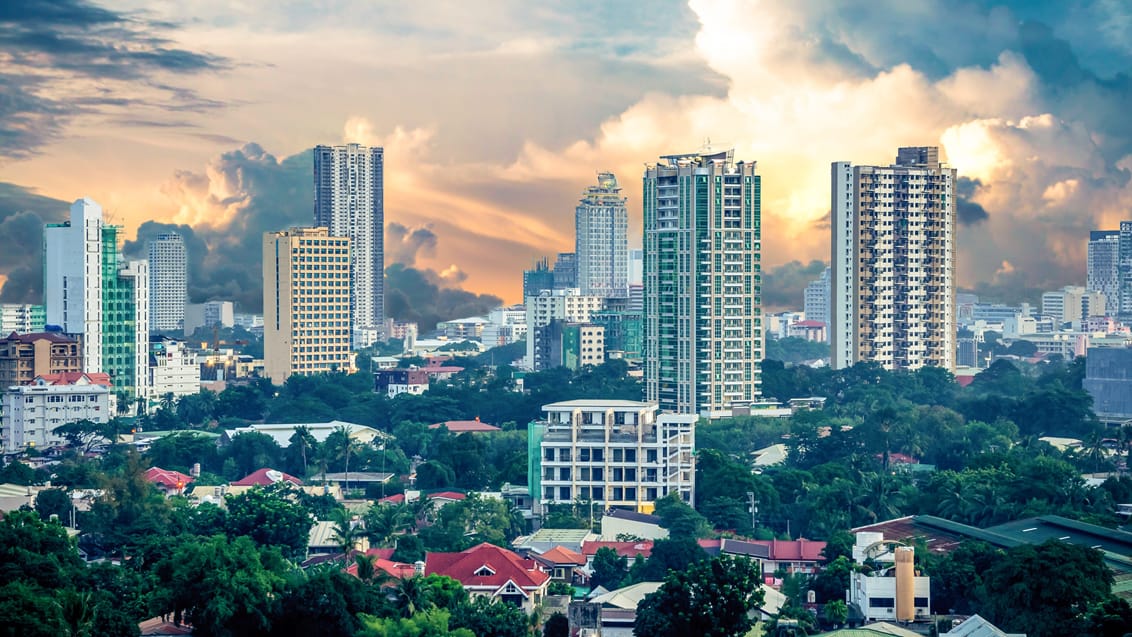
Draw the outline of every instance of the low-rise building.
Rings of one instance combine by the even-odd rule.
[[[848,603],[867,621],[893,621],[910,622],[930,619],[930,577],[916,575],[914,565],[914,548],[897,541],[886,540],[881,532],[857,532],[853,553],[855,562],[871,560],[881,565],[869,573],[855,571],[851,573],[848,594]]]
[[[607,508],[616,507],[651,513],[657,499],[676,492],[688,504],[694,504],[695,461],[694,457],[695,415],[659,414],[657,404],[634,401],[584,399],[543,405],[544,421],[531,424],[529,436],[529,486],[536,505],[541,508],[551,504],[568,504],[578,500],[590,500]]]
[[[96,423],[106,423],[113,416],[114,398],[108,373],[72,373],[38,375],[30,384],[12,387],[3,395],[3,410],[0,414],[0,434],[5,452],[12,453],[32,448],[45,448],[66,443],[65,439],[54,433],[62,425],[83,420],[89,420]]]
[[[421,369],[406,369],[394,368],[392,369],[379,369],[375,374],[375,391],[380,394],[384,394],[391,398],[401,394],[421,395],[427,391],[429,386],[429,374]]]
[[[169,394],[176,398],[200,393],[201,369],[195,353],[191,352],[183,341],[160,337],[151,342],[149,362],[153,399],[159,401]]]
[[[1105,348],[1089,348],[1086,360],[1086,376],[1083,382],[1083,387],[1093,398],[1093,409],[1101,420],[1117,422],[1132,419],[1132,347],[1107,347]]]
[[[56,332],[45,332],[20,334],[13,331],[10,335],[0,341],[0,393],[12,386],[30,384],[38,375],[82,372],[83,349],[79,338]]]
[[[631,511],[612,509],[604,513],[601,519],[601,539],[608,541],[615,541],[627,537],[645,540],[655,540],[669,537],[669,531],[660,525],[661,520],[658,516]]]

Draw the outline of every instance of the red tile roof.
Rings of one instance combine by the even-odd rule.
[[[777,561],[818,561],[822,559],[822,552],[826,546],[826,542],[808,540],[801,538],[797,540],[782,541],[778,540],[764,541],[753,541],[753,543],[767,546],[769,550],[769,559]]]
[[[291,475],[268,468],[263,468],[256,471],[240,480],[231,483],[232,486],[268,486],[277,482],[286,481],[296,485],[302,485],[303,483],[300,479]]]
[[[427,553],[425,558],[426,566],[426,574],[436,574],[451,577],[466,587],[496,590],[513,581],[520,589],[529,590],[541,588],[550,580],[549,574],[539,570],[535,560],[523,560],[516,553],[491,544],[483,543],[459,553]]]
[[[585,565],[587,562],[585,555],[561,546],[556,546],[534,557],[537,559],[546,563],[560,565],[566,564],[579,565]]]
[[[378,500],[381,504],[400,504],[405,502],[405,494],[394,494]]]
[[[194,477],[175,471],[162,469],[158,467],[151,467],[144,472],[144,478],[149,482],[160,485],[168,489],[180,489],[192,482]]]
[[[641,555],[644,559],[650,557],[653,545],[653,541],[642,541],[638,542],[628,541],[584,541],[581,546],[583,554],[588,557],[592,557],[601,548],[612,548],[617,552],[618,556],[624,556],[631,560],[637,555]]]
[[[50,385],[73,385],[80,380],[85,377],[89,383],[108,387],[112,385],[109,373],[65,372],[51,374],[44,374],[37,377],[37,379],[41,379]]]
[[[476,420],[469,421],[449,421],[441,423],[437,423],[429,426],[429,429],[439,429],[443,426],[447,428],[450,432],[456,434],[468,432],[472,433],[501,431],[501,428]]]

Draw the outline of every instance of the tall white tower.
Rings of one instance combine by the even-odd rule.
[[[848,367],[859,361],[875,361],[887,369],[916,369],[929,365],[954,370],[956,341],[955,306],[955,170],[940,163],[936,147],[899,148],[896,164],[889,166],[854,166],[848,162],[832,163],[831,203],[832,239],[832,302],[831,313],[832,365],[836,368]]]
[[[83,198],[74,202],[70,210],[70,220],[61,224],[48,224],[44,231],[44,289],[46,324],[60,327],[65,333],[81,335],[83,350],[83,371],[102,372],[103,270],[103,216],[101,207],[91,199]]]
[[[179,330],[183,328],[186,302],[187,276],[187,256],[185,242],[181,235],[174,233],[160,235],[148,243],[149,279],[149,329],[156,331],[161,330]]]
[[[598,173],[598,184],[586,189],[576,209],[576,284],[583,295],[611,298],[623,298],[627,296],[629,283],[628,218],[625,198],[614,174],[610,172]]]
[[[349,237],[351,244],[350,284],[351,300],[351,324],[355,346],[363,346],[369,343],[359,342],[359,335],[381,329],[384,322],[384,265],[383,148],[349,144],[338,146],[319,145],[314,150],[314,225],[328,228],[331,237]]]

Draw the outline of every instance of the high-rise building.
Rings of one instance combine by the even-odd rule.
[[[165,233],[148,243],[150,306],[150,329],[155,331],[183,329],[185,316],[187,281],[187,253],[183,237],[175,233]]]
[[[1118,268],[1119,286],[1117,293],[1119,297],[1119,303],[1117,312],[1121,319],[1127,321],[1132,319],[1132,221],[1121,221],[1119,227],[1119,246],[1118,251],[1119,264]]]
[[[1087,257],[1087,289],[1105,294],[1108,311],[1114,315],[1120,312],[1120,230],[1102,230],[1090,232]]]
[[[646,399],[659,404],[662,410],[717,418],[730,415],[734,405],[749,404],[759,398],[764,342],[761,325],[761,178],[756,172],[756,162],[734,162],[732,150],[661,157],[658,163],[647,167],[644,176],[644,275],[645,279],[644,344]]]
[[[6,303],[0,305],[0,336],[9,334],[13,332],[22,333],[42,332],[45,328],[46,320],[45,306],[41,305]]]
[[[628,215],[625,198],[614,174],[610,172],[598,173],[598,185],[587,187],[576,209],[576,282],[582,293],[588,295],[617,298],[626,297],[628,292],[629,263],[628,258]]]
[[[329,228],[329,236],[350,238],[350,328],[363,331],[383,328],[384,323],[384,203],[383,190],[384,150],[380,147],[369,147],[356,144],[338,146],[317,146],[314,150],[315,225]]]
[[[577,254],[572,252],[567,252],[563,253],[558,253],[553,270],[554,289],[569,289],[578,287]]]
[[[889,166],[854,166],[848,162],[833,162],[831,172],[832,274],[831,285],[832,366],[845,368],[859,361],[875,361],[887,369],[917,369],[926,365],[954,370],[956,349],[955,296],[955,170],[938,162],[938,149],[931,147],[900,148],[896,164]]]
[[[350,342],[350,308],[351,241],[348,237],[331,236],[325,227],[313,228],[293,228],[288,231],[265,233],[263,247],[264,312],[264,366],[266,375],[276,384],[282,384],[292,373],[305,375],[353,369]]]
[[[44,289],[46,324],[59,327],[64,333],[80,335],[83,345],[83,370],[89,372],[102,372],[103,270],[103,217],[101,207],[91,199],[84,198],[75,201],[70,210],[70,220],[61,224],[48,224],[44,231]]]
[[[100,205],[85,197],[72,204],[70,220],[61,224],[49,224],[44,232],[46,324],[59,327],[63,333],[80,335],[83,347],[83,371],[90,373],[107,372],[116,391],[124,391],[139,399],[148,398],[149,288],[148,265],[146,261],[124,261],[118,250],[118,227],[104,224]]]
[[[534,296],[538,296],[542,291],[554,289],[554,284],[555,278],[554,273],[550,268],[547,260],[545,257],[536,262],[534,269],[525,270],[523,277],[523,294],[524,302],[527,297]]]
[[[643,249],[634,249],[629,251],[629,285],[632,286],[634,285],[643,286],[644,276],[644,253]]]
[[[824,323],[826,327],[827,342],[830,322],[831,270],[828,266],[818,279],[808,284],[804,291],[804,312],[806,319]]]
[[[1106,300],[1104,294],[1098,291],[1089,291],[1079,286],[1065,286],[1059,290],[1043,293],[1041,311],[1042,315],[1051,318],[1054,322],[1055,330],[1067,322],[1079,325],[1082,320],[1097,316],[1106,316]]]
[[[192,337],[200,327],[214,328],[232,328],[236,323],[233,301],[209,301],[201,304],[187,304],[184,316],[184,333],[186,337]]]

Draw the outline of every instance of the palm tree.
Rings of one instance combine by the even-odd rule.
[[[296,427],[294,433],[289,440],[300,453],[303,464],[303,474],[306,478],[308,470],[308,453],[318,445],[317,441],[311,433],[308,426],[303,425]]]
[[[166,392],[161,396],[160,403],[161,408],[171,412],[175,409],[176,403],[175,395],[171,392]]]
[[[406,499],[406,504],[411,515],[409,523],[411,530],[415,532],[422,523],[430,523],[434,509],[434,502],[424,494],[422,492],[417,499],[410,502]]]
[[[365,515],[365,534],[374,544],[385,547],[392,542],[393,537],[405,531],[409,526],[410,522],[409,518],[410,514],[409,508],[404,504],[380,504],[370,508]]]
[[[396,588],[394,595],[404,617],[410,617],[420,610],[424,610],[428,603],[426,588],[423,584],[422,577],[414,576],[401,579]]]
[[[365,526],[351,514],[348,510],[343,508],[335,510],[332,516],[335,527],[333,538],[342,552],[344,564],[348,563],[350,554],[354,550],[359,539],[364,536]]]

